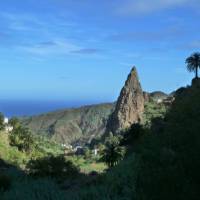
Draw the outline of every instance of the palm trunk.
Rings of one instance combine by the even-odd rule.
[[[198,67],[196,67],[196,80],[198,77]]]

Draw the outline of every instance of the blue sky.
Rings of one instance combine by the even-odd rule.
[[[116,99],[132,66],[137,67],[141,82],[144,90],[149,91],[161,90],[166,92],[170,92],[179,87],[189,84],[193,75],[187,72],[185,66],[185,58],[195,51],[200,51],[200,0],[100,0],[44,0],[40,1],[36,0],[7,0],[0,2],[0,64],[1,82],[0,87],[1,99],[17,99],[79,101],[94,103],[112,101]]]

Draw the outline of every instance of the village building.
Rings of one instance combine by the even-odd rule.
[[[5,117],[4,119],[5,131],[8,133],[12,132],[13,128],[13,127],[9,125],[9,119]]]

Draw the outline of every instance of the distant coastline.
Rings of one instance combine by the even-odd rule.
[[[58,110],[63,109],[71,108],[75,108],[86,105],[91,104],[91,102],[66,102],[62,101],[36,100],[3,100],[0,99],[0,112],[4,113],[5,116],[11,118],[9,117],[17,116],[15,117],[29,116],[36,115],[44,113]]]

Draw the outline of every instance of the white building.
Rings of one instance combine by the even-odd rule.
[[[98,149],[94,149],[94,155],[97,156],[98,154],[99,149],[98,151]]]
[[[4,123],[5,125],[9,123],[9,119],[5,117],[4,119]]]
[[[5,117],[4,119],[5,131],[8,133],[12,131],[13,129],[13,127],[9,125],[9,119]]]

